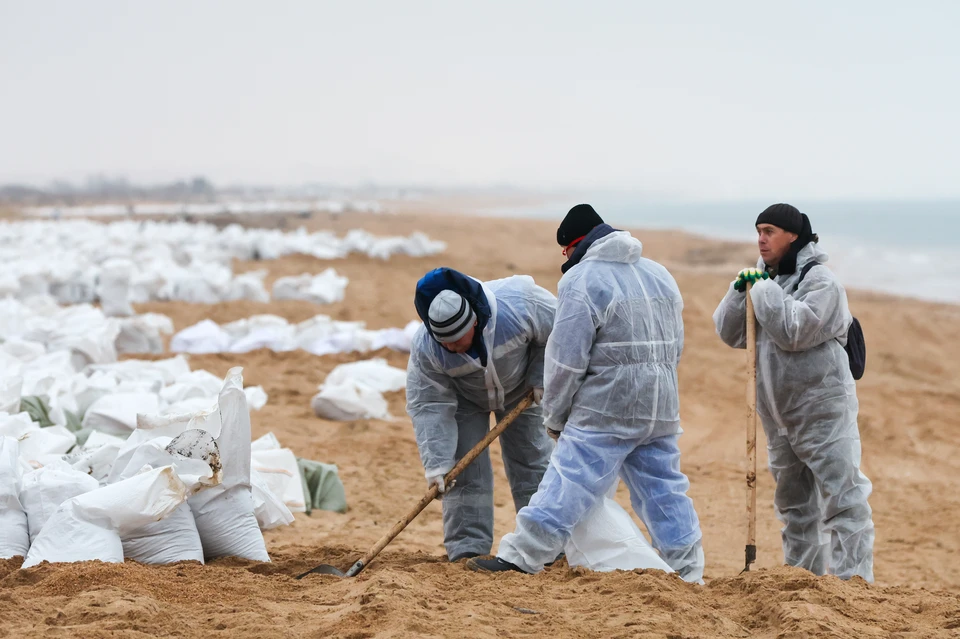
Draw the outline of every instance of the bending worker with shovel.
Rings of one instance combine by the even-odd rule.
[[[872,582],[874,527],[868,502],[872,484],[860,470],[861,446],[857,422],[858,405],[851,358],[844,350],[853,324],[845,291],[831,270],[822,265],[827,259],[806,215],[787,204],[774,204],[762,212],[755,223],[761,256],[757,268],[741,271],[713,315],[718,335],[729,347],[746,348],[746,295],[750,295],[757,323],[756,362],[757,409],[768,441],[769,466],[776,483],[774,505],[783,524],[782,541],[785,562],[820,575],[830,573],[846,580],[856,575]]]
[[[445,485],[444,476],[489,433],[491,412],[500,420],[532,390],[537,403],[542,395],[545,347],[554,322],[556,298],[526,275],[482,283],[452,269],[440,268],[427,273],[417,284],[415,305],[423,323],[413,338],[407,376],[407,409],[412,421],[428,486],[436,486],[442,497],[444,541],[450,562],[490,553],[493,541],[493,473],[488,449],[458,475],[453,485]],[[524,507],[537,490],[554,447],[544,429],[540,407],[532,407],[520,413],[500,436],[504,463],[516,509]]]

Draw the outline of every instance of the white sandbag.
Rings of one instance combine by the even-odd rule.
[[[293,523],[294,517],[291,511],[268,485],[264,477],[257,470],[251,469],[251,492],[256,520],[261,530],[268,530]]]
[[[124,558],[141,563],[159,565],[185,561],[204,562],[202,545],[193,514],[188,503],[184,501],[170,515],[163,519],[149,523],[121,538]]]
[[[311,406],[317,416],[325,419],[337,421],[351,421],[363,419],[389,419],[388,405],[380,392],[361,382],[349,380],[337,385],[324,384],[320,387],[319,392],[311,399]]]
[[[46,349],[42,343],[21,339],[17,337],[9,337],[0,346],[0,351],[16,358],[22,362],[28,362],[32,361],[46,353]]]
[[[122,441],[118,443],[112,441],[92,449],[83,449],[62,459],[76,470],[92,477],[101,483],[107,483],[107,479],[122,445]]]
[[[180,376],[190,372],[190,366],[182,354],[168,359],[151,361],[141,360],[127,360],[110,364],[92,365],[86,369],[89,375],[94,375],[99,372],[110,376],[119,382],[142,380],[146,377],[155,378],[161,387],[171,384]]]
[[[23,379],[18,376],[13,376],[0,379],[0,412],[11,414],[19,413],[20,408],[21,392],[23,383]]]
[[[33,431],[40,430],[39,425],[31,419],[29,413],[25,412],[22,412],[12,415],[0,413],[0,436],[9,436],[18,439],[27,433]]]
[[[17,441],[10,437],[0,436],[0,559],[8,559],[15,556],[26,556],[30,541],[27,517],[20,501],[20,493],[22,485],[22,469],[20,465],[18,445]]]
[[[75,497],[61,504],[33,542],[22,568],[28,568],[44,561],[53,563],[95,560],[120,563],[124,557],[121,537],[169,515],[186,500],[186,489],[171,465],[147,471],[129,479]]]
[[[287,325],[282,326],[253,328],[246,334],[236,339],[229,347],[229,352],[236,353],[244,353],[263,348],[269,349],[278,352],[283,352],[295,350],[296,346],[294,327]]]
[[[145,564],[166,564],[181,561],[198,561],[203,564],[203,549],[194,518],[188,504],[184,502],[168,516],[158,521],[153,521],[140,528],[121,535],[124,557]],[[120,476],[121,481],[137,475],[142,468],[168,464],[173,466],[179,478],[184,482],[186,494],[192,494],[206,486],[216,485],[220,480],[218,456],[215,443],[209,437],[209,442],[213,449],[215,469],[205,459],[184,457],[171,451],[171,446],[177,447],[169,437],[158,437],[144,443],[137,447]]]
[[[135,313],[129,302],[129,295],[130,283],[134,267],[133,263],[124,259],[109,259],[102,264],[97,287],[97,294],[100,300],[100,305],[104,314],[109,317],[129,317]]]
[[[302,274],[298,276],[283,277],[276,280],[273,286],[273,296],[275,300],[303,300],[318,304],[330,304],[343,301],[346,287],[348,283],[348,278],[338,275],[333,268],[328,268],[318,275]]]
[[[23,476],[20,500],[26,513],[31,543],[34,541],[48,520],[62,503],[72,498],[99,489],[99,481],[88,475],[63,464],[45,467],[29,472]]]
[[[673,572],[646,540],[627,512],[612,499],[606,496],[573,530],[564,549],[569,566],[582,566],[594,571],[603,572],[618,570],[651,569]]]
[[[251,451],[259,451],[278,450],[282,447],[279,441],[273,432],[268,432],[268,433],[251,442]]]
[[[229,334],[213,321],[206,319],[197,324],[182,330],[174,335],[170,344],[171,352],[200,354],[207,353],[218,353],[228,351],[231,341]]]
[[[239,274],[233,278],[225,298],[227,300],[249,300],[266,303],[270,301],[270,295],[267,291],[264,285],[264,279],[269,272],[264,269]]]
[[[137,428],[137,413],[150,414],[155,414],[159,412],[159,400],[156,395],[148,393],[118,393],[102,397],[92,404],[84,415],[82,422],[82,427],[102,431],[109,434],[124,436]]]
[[[253,469],[259,473],[272,493],[278,497],[292,512],[306,512],[306,503],[303,488],[303,483],[295,455],[289,448],[282,448],[271,450],[251,450],[251,461]]]
[[[154,439],[165,438],[164,444],[190,430],[202,430],[214,437],[219,436],[221,429],[220,414],[216,406],[208,409],[188,413],[164,415],[137,415],[137,427],[124,442],[117,454],[115,462],[108,477],[110,484],[119,481],[130,461],[141,445]]]
[[[118,450],[125,440],[122,438],[104,433],[100,431],[92,431],[81,448],[85,451],[92,451],[98,449],[103,446],[110,445],[116,446]]]
[[[368,360],[360,361],[338,365],[327,375],[324,384],[338,385],[351,380],[360,382],[382,393],[403,390],[406,386],[406,371],[401,369],[389,366],[386,360],[382,358],[375,358]]]
[[[251,490],[251,432],[249,412],[242,386],[242,368],[230,368],[219,397],[221,432],[217,439],[223,471],[223,479],[221,485],[202,491],[189,499],[203,545],[205,559],[232,556],[261,561],[270,561],[255,514]]]
[[[118,354],[123,353],[139,354],[144,353],[159,354],[164,352],[163,335],[172,334],[173,330],[172,320],[164,315],[150,313],[123,319],[119,321],[120,331],[114,343]]]
[[[195,398],[213,398],[214,403],[223,383],[222,379],[205,370],[200,370],[187,373],[178,377],[174,383],[160,390],[160,399],[167,404],[173,404]]]
[[[27,461],[38,461],[41,457],[49,455],[63,455],[69,452],[76,444],[76,435],[62,426],[56,425],[29,431],[19,438],[20,457]]]
[[[262,386],[252,386],[244,388],[244,393],[246,397],[248,405],[251,410],[258,411],[262,409],[266,404],[268,400],[268,396]]]

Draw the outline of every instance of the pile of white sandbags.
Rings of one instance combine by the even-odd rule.
[[[413,336],[421,321],[411,321],[406,327],[377,330],[366,330],[364,322],[347,322],[334,320],[325,315],[319,315],[298,324],[289,324],[285,318],[273,315],[256,315],[248,318],[221,325],[209,320],[204,320],[175,334],[170,343],[170,351],[180,353],[243,353],[262,348],[283,352],[301,349],[317,355],[353,352],[367,352],[385,347],[401,352],[409,352]]]
[[[32,361],[54,351],[69,352],[76,369],[88,364],[115,362],[118,354],[159,354],[164,351],[163,336],[173,334],[173,323],[167,316],[153,313],[123,317],[107,317],[102,310],[86,304],[62,307],[48,296],[30,298],[22,302],[11,298],[0,299],[0,352],[24,362]],[[6,373],[0,369],[0,377]],[[4,357],[0,353],[0,364]]]
[[[213,406],[223,380],[204,371],[193,371],[182,356],[160,361],[117,360],[118,340],[123,334],[121,325],[135,320],[154,321],[143,316],[123,319],[107,318],[89,305],[47,309],[50,313],[40,313],[14,300],[0,300],[0,421],[20,419],[37,429],[24,444],[33,455],[62,454],[76,443],[75,432],[82,431],[124,436],[136,427],[136,414],[191,410]],[[247,389],[251,404],[258,410],[267,402],[262,387]],[[157,343],[152,350],[159,353],[162,344]],[[33,420],[55,428],[41,428]]]
[[[26,215],[49,218],[147,216],[176,215],[206,216],[227,214],[236,215],[259,214],[299,214],[312,212],[343,213],[355,212],[360,213],[381,213],[385,210],[376,200],[343,200],[321,199],[319,200],[262,200],[226,201],[210,203],[182,202],[143,202],[126,205],[122,204],[29,207],[22,211]]]
[[[318,388],[318,393],[311,399],[311,406],[317,416],[325,419],[339,421],[350,421],[364,419],[391,419],[384,393],[402,390],[406,385],[406,371],[389,366],[382,357],[340,365],[332,371]]]
[[[329,232],[308,233],[302,229],[291,233],[267,229],[248,229],[235,224],[222,229],[206,224],[139,222],[127,221],[104,224],[86,221],[28,221],[24,222],[0,222],[0,259],[5,267],[0,277],[0,298],[10,296],[23,300],[47,294],[63,305],[100,301],[106,314],[121,316],[131,315],[130,304],[154,300],[205,303],[242,299],[268,301],[270,297],[263,284],[264,270],[235,276],[232,269],[232,260],[267,260],[298,252],[324,259],[339,259],[358,252],[382,260],[395,255],[426,256],[445,251],[445,245],[416,232],[408,237],[377,237],[357,229],[340,238]]]
[[[19,415],[0,415],[0,558],[25,555],[24,569],[44,561],[59,562],[94,560],[120,562],[126,558],[145,563],[169,563],[186,560],[201,561],[228,555],[269,562],[261,530],[292,522],[292,510],[305,511],[305,497],[296,458],[270,434],[251,444],[247,394],[242,386],[242,368],[233,368],[219,385],[213,405],[205,409],[148,414],[140,411],[134,414],[135,427],[124,439],[96,431],[82,447],[61,440],[54,453],[36,454],[30,439],[58,427],[42,428]],[[168,361],[158,369],[146,368],[153,362],[140,362],[139,376],[149,380],[149,372],[171,367]],[[54,437],[49,437],[45,451],[53,450]],[[125,373],[132,377],[137,369],[129,366]]]

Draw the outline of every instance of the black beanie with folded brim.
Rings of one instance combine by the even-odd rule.
[[[780,203],[772,205],[766,209],[758,216],[755,226],[762,224],[770,224],[797,235],[797,239],[792,242],[789,250],[781,259],[777,266],[777,274],[787,276],[796,272],[798,253],[806,246],[812,242],[817,243],[819,238],[812,230],[812,226],[808,216],[789,204]]]
[[[604,223],[603,219],[599,216],[590,204],[579,204],[570,209],[557,230],[557,241],[560,246],[566,247],[576,240],[585,236],[596,227]]]
[[[803,228],[803,214],[794,206],[784,203],[778,203],[767,207],[758,217],[756,221],[755,226],[762,224],[769,224],[798,235],[802,234]]]

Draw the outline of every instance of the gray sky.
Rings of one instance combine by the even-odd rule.
[[[511,184],[536,187],[621,188],[688,198],[797,197],[959,197],[960,181],[960,1],[677,2],[493,2],[380,2],[116,1],[53,2],[0,0],[0,182],[82,178],[97,171],[147,182],[203,173],[218,183],[380,182],[443,185]]]

